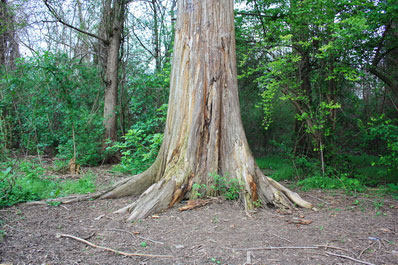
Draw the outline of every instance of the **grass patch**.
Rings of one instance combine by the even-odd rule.
[[[398,184],[394,183],[391,183],[380,187],[379,191],[378,192],[382,194],[389,194],[396,200],[398,200]]]
[[[325,177],[319,176],[310,177],[303,180],[298,181],[297,184],[299,186],[304,190],[319,189],[340,189],[348,191],[364,191],[365,189],[364,185],[360,181],[356,179],[350,178],[344,175],[343,175],[338,178]]]
[[[46,176],[45,174],[46,170],[38,164],[28,161],[23,161],[17,166],[9,166],[0,172],[0,207],[10,206],[18,203],[30,201],[41,200],[49,198],[54,198],[74,194],[83,194],[93,192],[95,191],[95,175],[89,172],[79,179],[73,180],[60,180],[53,176]]]
[[[388,183],[398,183],[398,172],[390,170],[385,166],[377,165],[376,162],[380,159],[376,156],[363,154],[361,155],[346,155],[346,159],[348,164],[352,169],[352,174],[355,178],[359,180],[365,185],[374,187],[380,185],[384,185]]]
[[[267,175],[268,175],[277,181],[284,180],[291,180],[295,179],[296,174],[292,163],[290,160],[277,156],[269,156],[265,157],[261,157],[257,158],[256,159],[257,164],[263,172]]]

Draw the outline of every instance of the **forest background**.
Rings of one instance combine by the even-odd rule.
[[[72,168],[96,166],[105,163],[113,163],[112,172],[132,175],[145,170],[155,159],[162,141],[164,125],[166,119],[176,8],[176,0],[154,0],[132,1],[93,0],[47,1],[1,0],[0,9],[0,207],[20,202],[95,191],[94,176],[89,170],[78,180],[64,181],[50,177],[41,161],[52,157],[52,171],[61,171]],[[305,189],[316,188],[339,188],[351,192],[363,191],[368,187],[377,187],[398,197],[398,3],[394,0],[371,1],[367,0],[314,0],[292,1],[249,0],[236,2],[235,18],[240,99],[242,118],[249,144],[261,169],[276,180],[290,180]]]

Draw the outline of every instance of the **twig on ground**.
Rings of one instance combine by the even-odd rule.
[[[349,256],[338,254],[330,252],[325,251],[326,254],[339,257],[347,259],[360,263],[368,265],[375,265],[375,264],[364,261],[357,259],[354,258]]]
[[[158,241],[157,241],[144,237],[138,235],[133,233],[126,230],[118,229],[106,229],[109,231],[113,231],[124,232],[129,234],[133,236],[133,237],[137,237],[141,239],[149,241],[155,243],[163,245],[165,243]]]
[[[373,242],[373,243],[369,245],[361,251],[359,255],[358,256],[359,260],[360,259],[363,253],[377,243],[375,242]]]
[[[291,243],[291,241],[285,238],[279,236],[273,233],[272,234],[272,235],[278,238],[286,241],[290,243]]]
[[[66,238],[70,238],[78,241],[88,245],[94,248],[97,248],[115,253],[121,255],[130,257],[135,256],[145,257],[156,258],[173,258],[173,256],[169,255],[158,255],[139,253],[131,253],[120,251],[110,248],[102,246],[97,245],[78,237],[72,236],[74,235],[62,234],[57,234],[57,237],[61,238],[62,237]]]
[[[325,248],[326,251],[328,248],[331,249],[341,250],[342,251],[349,252],[355,255],[355,253],[349,250],[334,246],[326,245],[314,245],[317,247]]]
[[[268,247],[262,247],[244,248],[236,248],[222,247],[220,248],[228,249],[236,251],[246,251],[263,250],[273,250],[290,249],[319,249],[318,247],[314,246],[290,246],[274,247],[270,246]]]

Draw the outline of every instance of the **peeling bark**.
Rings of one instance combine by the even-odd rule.
[[[174,52],[173,56],[169,105],[163,144],[154,165],[142,174],[135,176],[109,193],[103,195],[102,198],[111,198],[137,194],[147,188],[137,201],[116,212],[130,214],[129,220],[139,219],[168,208],[184,197],[189,197],[193,183],[204,184],[209,188],[214,180],[208,174],[215,173],[232,178],[237,178],[244,186],[241,198],[247,210],[253,208],[253,202],[259,200],[280,207],[290,208],[294,203],[302,207],[313,207],[297,195],[271,179],[264,176],[256,164],[249,148],[242,125],[239,106],[236,64],[233,7],[233,0],[180,0],[178,8],[179,13],[176,27]]]

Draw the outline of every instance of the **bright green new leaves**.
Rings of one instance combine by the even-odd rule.
[[[319,151],[333,146],[334,133],[344,98],[344,89],[356,86],[366,73],[366,66],[371,64],[375,49],[375,45],[380,42],[381,34],[383,27],[387,23],[386,16],[386,4],[383,0],[378,2],[367,0],[335,0],[331,1],[321,0],[286,1],[262,0],[248,0],[246,10],[236,19],[240,28],[237,30],[238,38],[243,38],[247,44],[239,64],[245,73],[240,74],[241,79],[253,77],[258,86],[262,99],[261,103],[257,105],[264,111],[264,128],[269,130],[277,117],[274,113],[276,104],[281,100],[291,102],[295,109],[297,121],[299,125],[296,137],[311,142],[314,151]],[[257,64],[253,64],[249,60],[256,60]]]

